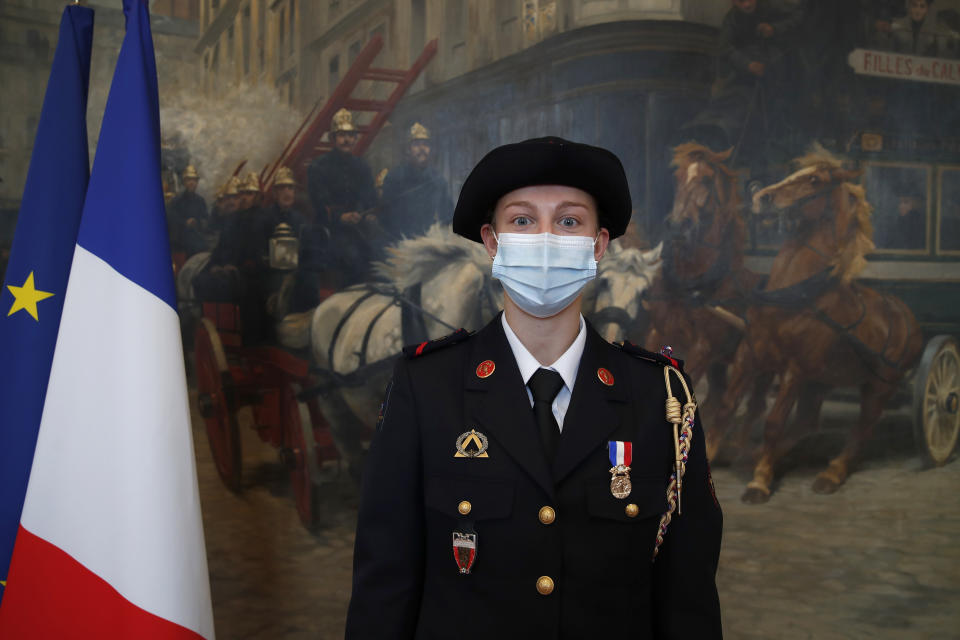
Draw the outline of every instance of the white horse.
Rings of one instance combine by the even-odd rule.
[[[286,317],[278,327],[278,337],[286,347],[303,347],[309,344],[321,390],[318,399],[321,411],[330,425],[333,436],[353,475],[359,471],[363,435],[376,421],[378,408],[392,369],[392,362],[403,346],[401,306],[416,304],[415,313],[422,313],[427,334],[432,339],[448,334],[455,328],[479,329],[497,313],[502,305],[502,291],[491,275],[491,262],[483,246],[455,235],[446,227],[434,225],[425,235],[403,240],[388,249],[387,261],[375,264],[375,271],[384,281],[353,286],[332,295],[311,311]],[[420,284],[421,298],[418,303],[407,300],[402,292]]]
[[[401,331],[401,301],[393,292],[401,292],[418,284],[422,287],[419,306],[423,309],[427,333],[431,339],[450,333],[455,328],[478,329],[498,311],[500,304],[499,286],[492,283],[489,258],[481,245],[464,239],[439,225],[434,225],[425,235],[403,240],[388,249],[389,259],[375,265],[375,270],[390,286],[381,287],[373,283],[349,288],[326,299],[312,314],[311,325],[312,356],[315,364],[341,375],[350,374],[364,365],[389,358],[401,351],[404,341]]]
[[[632,336],[639,341],[642,327],[642,296],[660,272],[662,263],[660,258],[662,243],[645,253],[635,248],[622,249],[616,241],[610,244],[607,252],[599,263],[596,282],[591,296],[593,300],[591,312],[585,313],[602,336],[610,342],[621,341]]]

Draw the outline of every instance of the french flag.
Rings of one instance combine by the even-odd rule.
[[[29,482],[0,613],[0,638],[66,638],[213,639],[214,630],[182,352],[160,178],[160,133],[156,71],[147,0],[123,0],[127,30],[118,59],[79,228]]]

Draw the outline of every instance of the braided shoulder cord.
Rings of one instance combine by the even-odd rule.
[[[652,558],[655,560],[675,510],[678,515],[682,515],[681,497],[683,477],[685,473],[685,466],[692,441],[696,404],[683,376],[673,366],[664,366],[664,379],[667,392],[666,407],[666,420],[672,424],[675,449],[675,466],[667,490],[668,509],[661,518]],[[687,402],[681,406],[680,401],[673,395],[670,377],[671,371],[675,374],[682,386]]]

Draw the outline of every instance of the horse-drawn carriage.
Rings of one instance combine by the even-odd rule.
[[[905,303],[901,277],[908,266],[901,263],[893,278],[877,278],[877,268],[865,258],[873,251],[871,206],[859,181],[861,172],[819,147],[796,161],[796,170],[777,184],[756,188],[748,207],[741,206],[739,176],[724,164],[729,156],[692,143],[675,149],[676,189],[674,208],[667,220],[663,274],[649,289],[646,304],[652,323],[651,344],[670,342],[679,347],[693,365],[689,371],[694,380],[706,374],[710,391],[706,402],[708,455],[713,459],[723,447],[744,451],[755,423],[764,418],[763,441],[744,500],[761,503],[769,498],[777,464],[802,436],[817,429],[825,397],[833,388],[859,387],[861,412],[844,448],[817,477],[813,489],[824,494],[834,492],[845,480],[884,409],[910,401],[918,450],[930,464],[945,464],[953,454],[960,430],[960,360],[956,335],[960,318],[933,323],[928,316],[915,317],[914,309],[931,308],[931,301]],[[747,222],[771,215],[785,231],[781,245],[760,256],[747,254]],[[932,305],[956,313],[946,292],[956,293],[955,279],[945,281]],[[751,398],[744,418],[735,414],[743,397]],[[767,393],[775,390],[773,408],[767,409]],[[798,410],[789,431],[786,423],[795,405]]]
[[[237,492],[242,489],[242,456],[238,412],[243,405],[252,407],[254,427],[260,438],[278,449],[281,461],[288,471],[298,515],[307,528],[316,524],[318,516],[318,492],[324,483],[330,481],[338,470],[339,455],[326,420],[320,411],[315,397],[305,397],[301,392],[313,386],[314,380],[308,360],[278,346],[245,346],[242,340],[239,307],[232,303],[202,303],[202,316],[197,323],[194,335],[195,363],[199,410],[204,421],[212,455],[218,474],[229,489]]]
[[[380,270],[383,281],[353,286],[328,296],[315,310],[285,317],[276,327],[276,337],[267,344],[245,344],[240,307],[233,303],[197,301],[192,280],[207,266],[208,254],[196,254],[179,270],[177,282],[185,335],[192,335],[198,404],[218,474],[229,489],[238,492],[243,489],[240,409],[249,406],[254,429],[261,440],[275,447],[289,475],[299,518],[310,529],[318,523],[321,492],[345,470],[352,481],[357,481],[364,451],[376,420],[376,414],[394,359],[403,343],[401,307],[420,314],[419,323],[433,338],[448,332],[451,326],[476,328],[494,314],[499,306],[483,250],[439,227],[426,236],[401,242]],[[419,304],[401,293],[414,286],[424,288]]]

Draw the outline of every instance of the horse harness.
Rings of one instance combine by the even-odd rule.
[[[836,282],[836,277],[832,275],[833,266],[828,267],[803,280],[787,287],[768,291],[763,289],[766,283],[766,279],[753,290],[750,301],[752,305],[777,307],[793,311],[799,311],[812,308],[813,316],[838,334],[864,363],[869,371],[883,382],[892,383],[896,381],[886,379],[877,372],[880,364],[897,371],[903,371],[903,361],[893,361],[883,355],[889,346],[889,334],[883,347],[878,351],[871,348],[853,333],[866,317],[867,309],[861,294],[861,288],[853,284],[852,289],[861,309],[857,319],[848,324],[843,324],[835,320],[824,310],[816,306],[816,300],[828,291]],[[885,308],[889,309],[888,297],[881,294]]]
[[[816,300],[835,284],[836,278],[832,273],[835,267],[831,265],[799,282],[784,288],[770,291],[763,290],[767,279],[758,284],[751,295],[751,303],[762,306],[775,306],[793,310],[801,310],[813,306],[813,316],[840,335],[867,367],[870,372],[884,382],[889,383],[896,382],[886,379],[877,372],[880,364],[896,371],[903,371],[903,361],[893,361],[883,355],[889,346],[889,335],[880,351],[872,349],[853,333],[866,317],[866,305],[862,297],[860,288],[855,284],[851,287],[860,306],[860,313],[855,321],[846,325],[838,322],[822,309],[815,305]],[[825,189],[799,199],[781,213],[784,215],[798,209],[806,204],[829,194]],[[829,262],[833,259],[805,241],[800,247],[807,250]],[[834,242],[839,248],[840,242],[835,224],[830,226]],[[850,225],[846,232],[847,241],[856,231],[854,225]],[[885,309],[889,309],[889,301],[886,295],[880,294]]]
[[[341,374],[325,369],[317,369],[330,375],[340,384],[346,386],[359,386],[364,384],[366,376],[358,374],[362,370],[366,370],[392,361],[392,357],[371,363],[367,363],[366,356],[372,333],[377,323],[392,306],[405,306],[419,313],[422,321],[428,318],[452,331],[457,331],[455,327],[428,311],[395,288],[385,284],[364,283],[345,288],[343,292],[362,291],[362,295],[355,299],[340,318],[333,332],[327,354],[327,361],[333,366],[334,352],[343,328],[364,302],[377,295],[391,299],[380,308],[368,325],[364,333],[360,348],[356,353],[359,359],[358,368],[349,374]],[[488,287],[484,287],[484,293],[481,304],[496,310],[496,304]]]
[[[643,291],[642,298],[651,301],[683,301],[687,306],[694,307],[709,305],[721,305],[740,301],[736,298],[720,300],[711,297],[725,278],[733,273],[731,267],[733,260],[733,243],[729,241],[733,230],[732,225],[725,233],[720,245],[711,243],[699,238],[695,246],[717,250],[720,256],[702,273],[696,277],[681,279],[670,269],[675,249],[670,245],[666,245],[667,253],[664,258],[664,266],[662,277],[667,290],[658,294],[649,289]],[[736,286],[742,295],[748,293],[740,287]],[[739,286],[739,277],[734,284]]]

